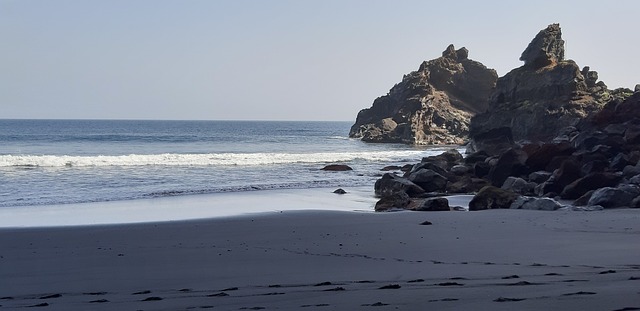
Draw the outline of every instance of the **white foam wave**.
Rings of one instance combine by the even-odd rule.
[[[190,154],[163,154],[141,155],[136,154],[116,156],[89,156],[25,155],[0,155],[0,167],[93,167],[116,166],[211,166],[215,165],[226,166],[247,166],[298,163],[322,163],[347,162],[360,160],[371,161],[386,161],[419,160],[422,156],[430,155],[428,151],[420,150],[404,150],[400,151],[350,152],[324,153],[234,153]]]

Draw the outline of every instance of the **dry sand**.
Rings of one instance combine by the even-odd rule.
[[[124,225],[45,228],[0,229],[0,309],[40,306],[48,310],[197,310],[211,308],[215,310],[602,310],[638,310],[640,303],[640,210],[612,210],[595,212],[494,210],[478,212],[431,212],[365,213],[330,211],[295,211],[199,220]],[[433,225],[419,225],[427,219]]]

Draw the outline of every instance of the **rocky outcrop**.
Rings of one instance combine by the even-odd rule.
[[[582,69],[573,61],[564,59],[564,45],[559,24],[552,24],[538,34],[520,56],[520,60],[524,61],[524,65],[513,70],[497,80],[496,87],[490,96],[487,111],[472,118],[470,126],[470,134],[472,142],[475,138],[482,138],[485,133],[493,129],[506,127],[510,128],[515,141],[549,141],[559,133],[560,129],[570,125],[574,125],[591,113],[599,110],[609,101],[622,93],[609,91],[604,83],[598,80],[598,74],[587,66]]]
[[[469,211],[500,208],[546,210],[567,209],[555,200],[575,200],[571,210],[589,211],[610,208],[640,208],[640,88],[608,90],[605,84],[598,81],[598,74],[587,67],[580,69],[573,61],[564,59],[564,43],[559,26],[554,24],[541,31],[521,55],[523,66],[512,71],[498,80],[495,88],[489,97],[487,111],[472,118],[470,126],[471,139],[467,147],[469,154],[464,159],[455,150],[436,156],[423,158],[422,162],[403,170],[404,176],[386,175],[376,183],[376,194],[381,197],[379,211],[398,208],[424,211],[447,210],[444,201],[429,198],[456,193],[476,193],[469,205]],[[397,131],[398,123],[391,117],[380,121],[383,130]],[[460,53],[451,47],[445,55]]]
[[[388,94],[377,98],[371,107],[360,111],[355,122],[350,131],[349,136],[368,142],[386,142],[424,145],[429,144],[461,144],[467,141],[469,130],[469,121],[472,116],[487,109],[487,100],[496,83],[497,77],[495,70],[489,69],[480,63],[468,58],[468,51],[465,47],[457,50],[451,44],[438,59],[423,62],[418,70],[405,75],[401,82],[392,87]]]

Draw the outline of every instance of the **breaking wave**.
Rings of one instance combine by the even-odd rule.
[[[312,153],[229,153],[191,154],[177,154],[173,153],[142,155],[138,154],[120,155],[79,156],[55,155],[0,155],[0,167],[98,167],[121,166],[254,166],[296,163],[301,164],[347,162],[362,160],[367,161],[407,161],[418,160],[427,155],[432,155],[432,151],[417,150],[361,152]]]

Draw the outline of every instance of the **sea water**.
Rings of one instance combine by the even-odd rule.
[[[418,162],[422,157],[441,153],[445,148],[416,147],[398,144],[369,144],[347,137],[351,122],[214,121],[61,120],[0,120],[0,207],[5,208],[91,202],[102,202],[228,192],[264,191],[276,189],[299,189],[372,186],[385,166]],[[347,164],[353,171],[338,172],[322,171],[327,164]]]

